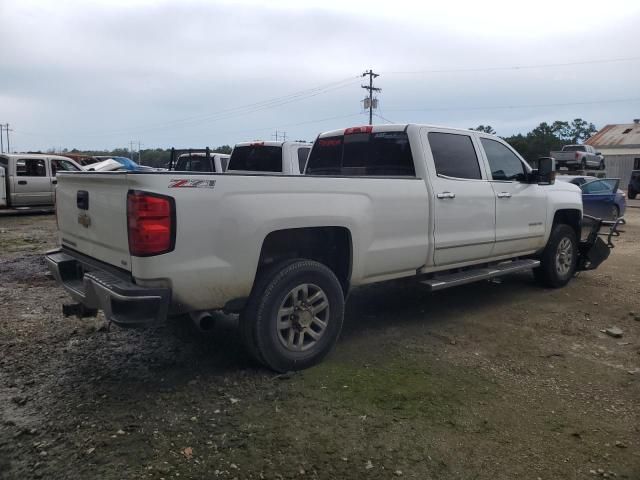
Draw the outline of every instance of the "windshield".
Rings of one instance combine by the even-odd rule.
[[[229,161],[228,170],[235,171],[275,172],[282,172],[282,146],[267,146],[260,144],[254,145],[240,146],[235,147],[232,153]]]

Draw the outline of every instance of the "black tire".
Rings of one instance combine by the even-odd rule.
[[[546,246],[540,257],[541,264],[539,268],[534,269],[534,275],[537,281],[545,286],[553,288],[559,288],[565,286],[570,280],[574,274],[576,269],[578,254],[578,243],[575,230],[567,224],[558,224],[554,226]],[[571,255],[569,260],[566,255],[560,255],[560,244],[566,245],[565,239],[571,244]],[[562,267],[557,266],[561,263]]]
[[[581,168],[581,170],[587,170],[587,164],[586,159],[583,158],[580,164]]]
[[[630,189],[628,191],[628,198],[631,199],[635,199],[637,194],[638,193]]]
[[[605,165],[604,160],[601,160],[599,166],[599,170],[605,170]]]
[[[263,274],[255,285],[240,322],[241,333],[248,350],[255,359],[274,371],[281,372],[306,369],[320,362],[332,349],[336,343],[342,327],[344,314],[344,295],[340,283],[333,272],[323,264],[310,260],[298,259],[284,262],[271,268]],[[307,333],[318,318],[308,305],[299,309],[300,313],[289,316],[287,321],[291,326],[286,332],[294,331],[293,338],[302,345],[292,345],[292,339],[288,338],[288,345],[277,325],[280,309],[293,308],[284,306],[292,297],[293,292],[302,285],[307,285],[307,291],[321,292],[328,306],[317,315],[324,314],[322,321],[325,325],[320,332],[313,331],[319,338],[315,339]]]
[[[610,220],[616,220],[618,219],[620,214],[620,210],[618,206],[617,205],[613,205],[611,211],[612,219]]]

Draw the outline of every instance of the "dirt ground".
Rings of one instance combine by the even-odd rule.
[[[629,224],[608,261],[598,271],[582,273],[563,290],[540,289],[528,273],[430,294],[422,286],[398,282],[355,290],[348,303],[344,332],[334,353],[320,366],[298,374],[279,376],[253,365],[241,346],[233,317],[223,317],[211,336],[198,335],[181,319],[147,331],[107,329],[103,319],[63,319],[60,306],[69,299],[47,274],[41,253],[55,245],[53,216],[0,217],[0,479],[254,478],[578,479],[599,477],[640,479],[640,208],[627,211]],[[622,338],[613,338],[600,331],[614,325],[624,330]]]

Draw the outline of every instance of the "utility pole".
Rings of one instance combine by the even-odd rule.
[[[1,123],[0,126],[0,153],[4,153],[4,146],[3,133],[4,127]]]
[[[273,139],[275,136],[275,141],[278,141],[279,137],[279,133],[277,129],[272,136]],[[286,141],[286,132],[280,132],[281,134],[281,139],[282,141]]]
[[[11,153],[10,145],[9,132],[10,132],[9,123],[5,124],[6,130],[7,150],[7,153]]]
[[[371,69],[363,73],[361,77],[369,76],[369,85],[361,85],[361,88],[365,89],[369,91],[368,103],[369,111],[369,125],[372,125],[373,114],[374,102],[373,96],[373,92],[379,92],[382,90],[373,86],[373,79],[378,77],[380,75],[375,73]]]

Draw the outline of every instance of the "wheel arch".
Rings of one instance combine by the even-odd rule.
[[[349,290],[353,261],[353,242],[351,232],[348,228],[340,226],[324,226],[320,227],[311,227],[284,229],[270,232],[264,239],[261,246],[256,276],[256,280],[264,270],[275,263],[288,259],[303,258],[320,262],[332,270],[338,279],[346,296]]]
[[[565,224],[571,226],[574,230],[576,234],[578,241],[580,240],[582,216],[582,212],[578,209],[560,209],[555,212],[553,217],[552,228],[559,224]]]

